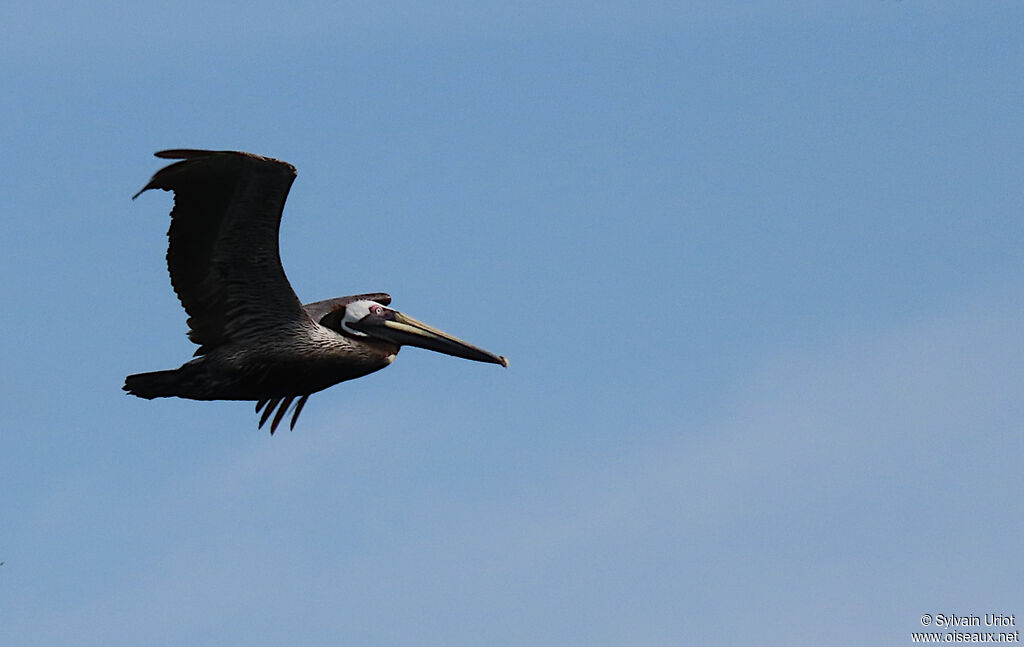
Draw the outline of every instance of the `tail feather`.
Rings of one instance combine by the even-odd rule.
[[[270,434],[274,433],[294,403],[289,427],[293,430],[310,394],[260,398],[251,391],[244,388],[224,388],[225,381],[211,381],[209,373],[204,371],[205,367],[201,364],[202,360],[194,360],[177,369],[148,372],[126,376],[123,390],[134,396],[146,399],[169,397],[179,397],[198,400],[257,400],[255,410],[258,414],[262,411],[258,426],[262,428],[273,415],[273,419],[270,426]]]
[[[130,375],[126,377],[123,390],[138,397],[148,399],[178,396],[181,388],[180,379],[180,369],[173,369]]]

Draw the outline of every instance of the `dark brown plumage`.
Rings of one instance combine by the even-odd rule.
[[[389,308],[391,297],[383,293],[360,294],[302,305],[291,288],[279,259],[278,234],[284,203],[297,171],[288,163],[247,153],[226,151],[170,150],[157,153],[157,157],[180,160],[158,171],[142,190],[161,189],[174,192],[167,261],[173,288],[188,314],[189,339],[199,345],[194,359],[177,369],[129,375],[123,389],[141,398],[180,397],[201,400],[255,400],[261,428],[277,409],[270,426],[273,433],[293,402],[292,429],[309,395],[339,382],[360,377],[390,365],[402,345],[413,345],[478,361],[508,365],[506,360],[430,327]]]

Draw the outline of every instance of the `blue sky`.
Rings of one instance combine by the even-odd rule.
[[[924,613],[1024,613],[1023,506],[1024,222],[1024,6],[1014,2],[880,1],[590,4],[377,3],[373,9],[328,2],[10,4],[0,9],[0,142],[4,356],[0,394],[0,632],[11,645],[580,645],[908,644]],[[129,200],[161,164],[151,153],[173,147],[242,149],[284,159],[299,167],[280,232],[283,265],[303,301],[375,290],[390,292],[398,309],[510,358],[508,370],[407,348],[391,368],[312,397],[295,432],[257,431],[251,404],[133,399],[119,390],[126,373],[177,367],[193,352],[163,264],[170,197],[157,191]]]

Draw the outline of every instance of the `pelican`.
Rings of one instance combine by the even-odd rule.
[[[367,293],[302,304],[288,282],[279,257],[278,234],[284,204],[297,170],[285,162],[240,151],[179,150],[158,151],[157,158],[179,160],[159,170],[133,198],[152,188],[174,192],[167,257],[171,284],[188,316],[189,339],[199,346],[192,359],[176,369],[128,375],[122,390],[141,398],[176,397],[198,400],[254,400],[260,428],[273,416],[269,431],[272,435],[294,402],[290,426],[292,430],[309,396],[341,382],[361,377],[390,365],[403,345],[415,346],[467,359],[507,366],[507,360],[389,308],[391,297],[384,293]]]

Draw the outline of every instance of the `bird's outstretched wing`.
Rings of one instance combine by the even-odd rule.
[[[286,278],[279,256],[278,234],[284,203],[297,171],[289,163],[242,152],[190,150],[168,150],[156,153],[158,158],[183,160],[161,169],[135,197],[147,190],[157,188],[174,192],[167,259],[172,286],[189,316],[189,338],[200,346],[196,354],[203,354],[231,339],[253,338],[309,318]]]

